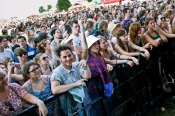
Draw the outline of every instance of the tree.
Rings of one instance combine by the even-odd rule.
[[[47,5],[47,10],[48,12],[51,8],[52,10],[52,5]]]
[[[39,8],[39,12],[42,13],[46,11],[43,6],[40,6]]]
[[[56,9],[57,7],[57,11],[63,11],[64,9],[66,12],[71,5],[70,1],[68,0],[58,0],[57,2]]]
[[[92,2],[92,0],[85,0],[88,2]]]

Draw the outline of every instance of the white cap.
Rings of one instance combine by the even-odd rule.
[[[92,45],[92,44],[101,39],[94,36],[95,35],[91,35],[86,38],[86,39],[88,47],[88,50]]]

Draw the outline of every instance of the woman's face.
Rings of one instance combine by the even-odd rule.
[[[39,62],[40,66],[47,65],[49,65],[49,60],[47,55],[45,54],[44,54],[40,56],[40,61]]]
[[[100,41],[100,48],[103,49],[107,49],[108,45],[107,40],[103,39]]]
[[[26,61],[27,59],[27,53],[25,52],[23,52],[21,53],[16,57],[20,60],[18,61]]]
[[[153,29],[155,28],[155,25],[154,20],[150,20],[148,24],[148,28]]]
[[[45,49],[48,50],[50,50],[50,42],[51,44],[50,40],[46,40],[46,45]]]
[[[126,43],[128,40],[128,35],[126,31],[124,32],[126,33],[118,38],[124,43]]]
[[[100,49],[100,45],[99,41],[96,41],[95,44],[94,42],[90,48],[90,51],[94,53],[98,53]]]
[[[31,65],[29,69],[29,73],[28,73],[30,78],[37,78],[41,76],[41,70],[39,66],[35,65]]]
[[[16,38],[12,38],[14,39],[11,39],[11,43],[14,44],[15,44],[17,39]]]
[[[160,25],[164,23],[166,19],[163,15],[159,15],[157,20],[157,24]]]

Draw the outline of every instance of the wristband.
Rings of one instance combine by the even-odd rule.
[[[81,28],[81,32],[85,32],[85,28]]]
[[[37,102],[37,106],[39,106],[39,104],[43,102],[43,101],[39,99]]]
[[[141,53],[139,52],[137,53],[138,59],[139,61],[140,59],[140,57]]]

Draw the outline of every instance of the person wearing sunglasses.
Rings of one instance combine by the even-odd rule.
[[[54,67],[49,64],[49,58],[47,54],[43,53],[38,53],[40,54],[37,54],[33,60],[35,62],[39,64],[41,68],[41,73],[44,75],[51,75],[54,68]]]
[[[35,96],[39,99],[44,100],[48,99],[48,98],[53,95],[52,94],[50,83],[50,77],[47,75],[42,75],[41,73],[41,69],[39,64],[31,61],[29,62],[28,62],[24,65],[23,74],[22,72],[23,77],[27,77],[28,79],[23,85],[22,87],[31,94]],[[48,109],[48,116],[53,116],[54,109],[55,103],[54,105],[54,101],[47,103],[46,106]],[[25,103],[25,106],[23,107],[27,107],[31,104]]]
[[[167,17],[163,16],[165,15],[160,14],[158,14],[156,18],[156,23],[155,27],[159,33],[159,30],[165,37],[170,38],[175,38],[175,34],[173,34],[172,29],[172,25],[171,27],[170,20],[165,18]]]
[[[16,74],[22,74],[23,65],[27,62],[27,54],[26,50],[22,49],[24,48],[19,47],[17,48],[16,48],[14,52],[17,57],[18,61],[19,59],[19,64],[20,66],[19,67],[15,67],[14,72]]]
[[[10,83],[8,86],[7,81],[7,79],[3,71],[3,70],[0,69],[0,105],[0,115],[3,116],[12,116],[16,115],[21,111],[23,107],[21,99],[23,99],[33,104],[36,104],[38,106],[39,110],[39,114],[43,116],[46,116],[48,112],[48,111],[43,101],[34,96],[29,93],[19,85],[15,83]]]

